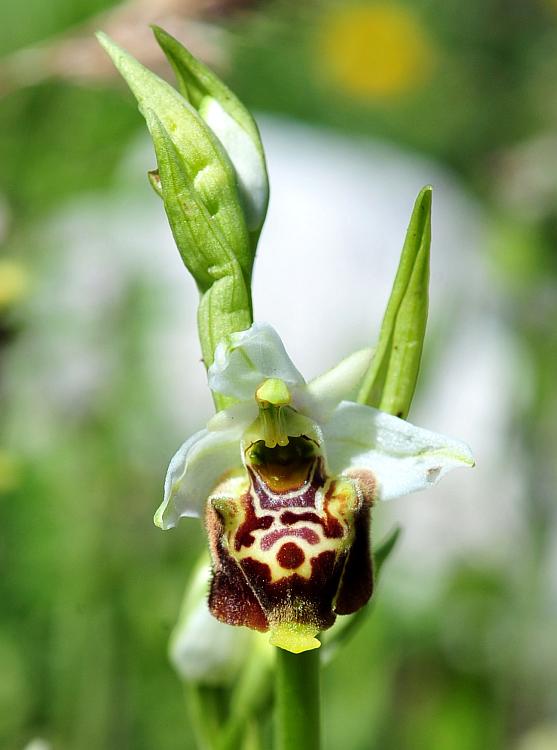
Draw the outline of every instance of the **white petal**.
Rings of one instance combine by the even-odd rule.
[[[262,154],[248,134],[223,108],[213,97],[206,97],[202,103],[199,112],[201,116],[221,142],[231,161],[237,174],[240,191],[245,207],[246,221],[249,231],[260,229],[265,217],[269,194],[268,181],[264,159]]]
[[[248,402],[246,401],[234,404],[230,407],[224,410],[219,411],[211,418],[207,424],[207,429],[210,431],[235,430],[239,441],[244,431],[251,425],[258,415],[258,408],[255,400]]]
[[[355,401],[362,383],[363,378],[370,364],[373,351],[370,347],[356,351],[334,367],[313,380],[296,397],[296,405],[305,413],[312,416],[316,421],[323,421],[329,418],[331,413],[342,400]]]
[[[189,516],[198,517],[202,515],[208,495],[224,473],[241,466],[241,454],[237,429],[214,432],[206,430],[199,431],[184,443],[170,462],[165,481],[163,502],[157,511],[154,520],[156,525],[164,529],[174,527],[180,517]]]
[[[416,427],[405,421],[370,407],[350,402],[342,402],[323,429],[330,470],[336,474],[350,468],[367,468],[374,474],[378,484],[377,498],[387,500],[432,486],[450,469],[460,466],[474,466],[474,460],[468,447],[463,443],[433,432]]]
[[[230,335],[229,342],[222,342],[217,347],[214,361],[208,371],[209,386],[216,392],[237,398],[242,401],[253,400],[258,387],[268,378],[279,378],[289,386],[298,386],[304,384],[303,378],[288,356],[281,340],[274,328],[267,323],[254,323],[248,330]]]

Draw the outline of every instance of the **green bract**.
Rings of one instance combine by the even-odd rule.
[[[422,189],[416,200],[406,237],[397,273],[383,321],[378,344],[358,397],[359,401],[402,418],[407,416],[415,390],[419,370],[428,312],[428,293],[431,232],[431,187],[427,186]]]
[[[251,277],[257,242],[264,221],[268,199],[268,183],[263,150],[256,125],[250,114],[222,82],[168,34],[157,28],[154,33],[178,76],[181,93],[147,69],[102,33],[97,36],[135,96],[153,139],[159,172],[150,174],[151,184],[162,197],[174,238],[185,264],[194,277],[201,295],[198,317],[201,344],[206,367],[210,366],[216,345],[231,333],[248,328],[252,322]],[[216,405],[221,408],[227,401],[217,396]]]
[[[208,68],[198,60],[182,45],[160,27],[154,26],[153,31],[158,42],[174,69],[181,93],[194,107],[222,143],[237,173],[240,192],[244,205],[247,226],[256,243],[264,221],[268,204],[269,190],[264,152],[256,122],[250,113],[229,88]]]

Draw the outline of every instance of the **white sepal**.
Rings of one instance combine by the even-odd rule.
[[[463,443],[434,432],[419,428],[406,421],[367,406],[345,401],[338,406],[330,420],[323,427],[328,463],[333,474],[340,473],[350,468],[365,468],[373,473],[377,482],[377,499],[388,500],[421,490],[433,485],[452,468],[474,465],[474,460],[468,447]]]
[[[238,436],[238,441],[242,436],[243,432],[256,418],[258,414],[258,408],[254,398],[252,401],[235,403],[229,408],[217,412],[212,416],[207,424],[207,430],[212,431],[235,430]]]
[[[237,467],[239,463],[239,445],[238,430],[230,430],[214,431],[202,430],[196,433],[183,444],[170,462],[165,481],[163,502],[156,512],[154,519],[155,524],[163,529],[173,528],[181,516],[202,517],[207,497],[224,473]]]
[[[222,342],[217,346],[213,363],[209,369],[208,375],[209,385],[213,391],[245,401],[253,401],[257,389],[266,379],[275,378],[282,380],[289,386],[299,386],[305,383],[303,378],[290,359],[278,334],[268,323],[254,323],[248,330],[232,334],[227,342]]]

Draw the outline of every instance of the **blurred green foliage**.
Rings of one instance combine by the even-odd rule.
[[[0,181],[0,191],[10,199],[10,207],[19,222],[33,220],[83,191],[101,189],[107,186],[121,155],[123,146],[139,128],[134,108],[114,91],[98,88],[88,88],[52,82],[18,91],[4,99],[0,115],[0,159],[3,165]]]
[[[333,33],[339,7],[344,17],[361,6],[372,10],[389,4],[373,2],[349,2],[341,4],[326,0],[309,4],[271,3],[267,13],[254,16],[252,23],[238,33],[233,86],[251,106],[267,111],[281,112],[358,133],[396,140],[410,147],[436,155],[452,167],[485,181],[487,164],[478,163],[479,157],[528,136],[534,129],[554,124],[556,113],[548,102],[555,70],[555,56],[546,57],[540,50],[554,50],[557,43],[557,10],[548,2],[505,3],[500,0],[475,1],[470,3],[399,0],[395,6],[409,14],[415,33],[422,36],[433,57],[430,70],[420,85],[392,91],[392,95],[373,95],[361,84],[350,91],[335,80],[336,60],[331,58],[331,48],[339,58],[350,52],[351,39],[343,46],[324,47],[323,37]],[[368,65],[370,79],[379,74],[371,67],[382,62],[372,56],[373,45],[382,44],[376,12],[370,18],[369,36],[362,41],[361,62]],[[394,19],[387,28],[395,54],[403,54],[407,36]],[[363,19],[354,16],[354,35]]]
[[[529,728],[557,722],[556,677],[534,654],[555,631],[546,598],[555,514],[557,415],[557,204],[548,201],[534,216],[506,199],[500,186],[514,179],[535,202],[537,187],[506,171],[506,156],[520,143],[557,130],[557,98],[553,90],[557,63],[557,3],[478,0],[467,3],[399,0],[431,46],[432,64],[421,85],[385,98],[341,91],[331,62],[322,57],[324,27],[335,3],[266,3],[226,21],[233,58],[228,81],[247,104],[262,110],[283,113],[355,134],[373,135],[437,157],[464,179],[492,217],[491,259],[504,301],[501,312],[517,336],[531,367],[534,397],[529,401],[517,397],[516,413],[509,415],[509,434],[527,457],[527,533],[516,541],[519,573],[476,560],[456,561],[437,600],[420,610],[403,606],[386,570],[373,614],[345,651],[325,672],[327,748],[368,749],[508,750]],[[24,303],[0,307],[0,469],[13,459],[15,479],[0,484],[0,747],[16,750],[37,736],[48,738],[54,750],[166,749],[194,747],[181,686],[166,660],[166,646],[189,569],[204,541],[195,523],[164,535],[151,524],[167,459],[179,438],[158,412],[152,377],[142,361],[152,321],[161,312],[151,278],[132,278],[104,321],[102,333],[116,354],[113,373],[86,409],[53,413],[57,424],[40,447],[27,452],[12,436],[18,401],[8,402],[3,374],[21,341],[37,332]],[[8,208],[3,253],[31,269],[43,267],[49,244],[41,239],[42,221],[71,198],[108,188],[124,149],[143,126],[130,98],[107,81],[83,86],[62,79],[6,92],[0,110],[0,196]],[[8,2],[0,10],[0,55],[63,32],[111,4],[100,0]],[[33,419],[18,429],[33,433]],[[184,435],[197,426],[184,424]]]
[[[32,44],[43,41],[54,35],[60,34],[86,20],[92,16],[117,4],[112,0],[80,0],[76,2],[69,0],[51,0],[47,3],[37,0],[30,0],[24,4],[10,1],[3,4],[0,31],[0,55],[4,55]]]

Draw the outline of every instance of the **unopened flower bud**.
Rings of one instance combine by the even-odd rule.
[[[207,595],[211,573],[210,566],[205,554],[194,571],[186,589],[179,619],[172,633],[169,645],[169,657],[172,664],[182,679],[186,681],[215,686],[229,684],[240,672],[256,634],[248,630],[227,627],[210,615],[207,605]]]

